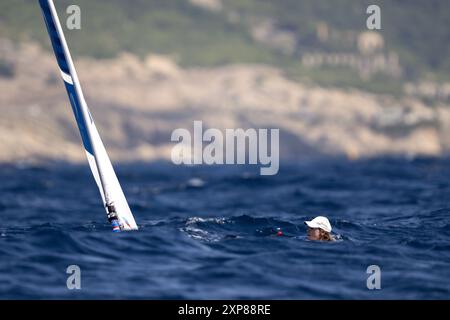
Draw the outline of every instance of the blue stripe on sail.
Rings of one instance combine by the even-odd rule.
[[[68,64],[60,37],[57,31],[56,25],[54,20],[47,0],[39,0],[40,5],[43,13],[46,25],[58,64],[61,70],[68,75],[72,76],[69,69]],[[86,124],[83,117],[79,98],[76,92],[74,85],[68,83],[64,81],[69,98],[76,120],[80,132],[84,147],[89,154],[93,154],[93,148],[87,131]]]
[[[49,34],[56,58],[59,66],[62,71],[70,75],[70,73],[67,61],[64,52],[60,38],[57,31],[55,22],[53,19],[49,5],[47,0],[39,0],[40,5],[43,13],[46,24],[47,29]]]
[[[70,101],[76,120],[81,136],[85,150],[91,154],[93,154],[93,149],[89,138],[88,133],[84,119],[82,113],[80,102],[74,86],[64,81],[66,88],[67,92],[69,96]]]

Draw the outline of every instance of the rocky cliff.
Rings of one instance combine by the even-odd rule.
[[[194,120],[203,120],[204,126],[218,128],[280,128],[280,155],[282,159],[296,160],[317,155],[343,155],[351,158],[370,157],[388,154],[397,155],[441,155],[449,149],[450,106],[442,104],[431,107],[416,99],[376,95],[354,90],[349,91],[305,85],[287,79],[280,70],[262,65],[231,65],[207,69],[197,68],[182,69],[167,56],[150,55],[143,59],[125,53],[111,60],[74,59],[86,99],[111,158],[116,161],[169,159],[172,145],[170,138],[172,131],[177,128],[191,129]],[[85,157],[74,119],[54,57],[34,43],[24,43],[11,50],[3,50],[1,60],[10,68],[0,76],[0,162],[44,160],[48,159],[74,161],[84,161]]]

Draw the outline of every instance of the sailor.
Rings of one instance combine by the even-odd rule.
[[[312,220],[303,222],[308,226],[307,234],[308,240],[319,241],[335,241],[334,237],[331,234],[332,227],[328,219],[322,216],[318,216]]]
[[[120,232],[122,228],[121,227],[119,223],[118,217],[116,211],[116,207],[115,209],[114,203],[110,202],[112,203],[107,203],[106,206],[108,212],[107,217],[113,228],[113,232]]]

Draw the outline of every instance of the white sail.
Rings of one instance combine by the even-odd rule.
[[[74,65],[72,60],[54,4],[52,0],[39,0],[53,48],[77,123],[82,139],[87,156],[89,164],[98,187],[107,213],[109,213],[107,206],[114,206],[117,217],[121,230],[137,230],[138,228],[135,221],[116,175],[84,98]]]

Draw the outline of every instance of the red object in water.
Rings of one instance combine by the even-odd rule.
[[[278,230],[277,235],[278,236],[282,236],[283,234],[281,230]]]

